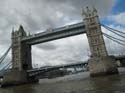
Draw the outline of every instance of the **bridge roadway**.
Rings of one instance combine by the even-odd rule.
[[[116,56],[115,59],[118,60],[125,59],[125,55],[118,55],[120,56]]]
[[[80,63],[76,63],[63,65],[51,66],[46,67],[36,68],[31,70],[27,70],[28,76],[30,77],[35,76],[41,73],[47,72],[53,70],[55,70],[61,68],[67,68],[79,66],[87,66],[88,63],[87,62],[83,63],[84,62]],[[10,69],[6,70],[4,70],[0,71],[0,78],[3,78],[3,75],[8,72],[12,70]]]
[[[83,63],[84,62],[80,63],[75,63],[71,64],[61,65],[53,66],[40,68],[29,70],[27,72],[29,77],[31,77],[37,75],[41,73],[48,72],[49,71],[58,69],[63,68],[67,68],[76,67],[80,66],[87,67],[88,63],[87,62]]]
[[[41,68],[40,68],[29,70],[27,71],[29,75],[30,77],[31,75],[31,77],[36,75],[40,73],[42,73],[53,70],[61,68],[68,68],[72,67],[81,66],[87,67],[88,63],[89,62],[82,63],[84,62],[80,63],[76,63],[63,65],[53,66],[43,68],[45,67]],[[123,60],[125,60],[125,56],[124,55],[122,56],[115,56],[116,61],[117,59],[118,61],[119,59],[121,64],[121,68],[123,63],[124,64],[125,62],[120,60]],[[123,66],[124,66],[125,65],[123,65]]]
[[[32,45],[36,44],[50,41],[63,38],[71,36],[78,35],[84,33],[86,33],[85,28],[85,26],[83,22],[82,22],[75,24],[62,27],[53,29],[51,29],[47,31],[40,33],[39,33],[25,37],[22,39],[22,42],[24,42],[30,45]]]

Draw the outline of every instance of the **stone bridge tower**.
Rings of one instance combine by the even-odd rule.
[[[33,78],[29,78],[27,74],[27,70],[30,69],[32,69],[31,54],[31,45],[29,45],[24,42],[22,42],[22,38],[26,37],[27,35],[22,26],[20,26],[19,30],[15,31],[12,32],[12,37],[11,35],[12,43],[12,70],[4,75],[3,81],[2,84],[3,86],[9,84],[19,84],[31,82],[36,82],[37,80]]]
[[[94,11],[89,10],[88,6],[87,9],[87,11],[82,13],[85,15],[84,23],[85,22],[87,37],[89,42],[91,54],[92,57],[107,56],[108,55],[107,52],[104,41],[102,34],[101,28],[98,16],[97,11],[94,7],[93,10]]]
[[[22,42],[21,43],[22,38],[26,37],[27,35],[22,26],[21,25],[18,31],[13,31],[12,34],[12,64],[13,68],[12,66],[13,69],[17,69],[21,71],[22,70],[27,70],[32,68],[31,59],[31,46],[26,44]]]
[[[101,28],[100,21],[99,23],[99,18],[97,12],[97,11],[94,7],[91,11],[87,6],[86,8],[86,12],[83,8],[83,12],[85,27],[87,36],[90,48],[91,53],[91,57],[89,63],[90,75],[93,76],[104,74],[113,73],[117,73],[117,68],[115,64],[115,59],[113,57],[109,57],[107,52],[105,44],[102,33]]]

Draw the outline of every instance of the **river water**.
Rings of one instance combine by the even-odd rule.
[[[101,77],[91,78],[89,76],[89,72],[84,72],[72,75],[64,76],[65,77],[60,77],[53,79],[43,79],[38,82],[40,83],[32,84],[28,84],[24,85],[16,86],[5,88],[0,88],[0,93],[125,93],[125,68],[119,68],[120,74],[118,75],[113,75]]]

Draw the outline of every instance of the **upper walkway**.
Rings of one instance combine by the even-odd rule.
[[[23,38],[22,41],[23,42],[28,43],[26,44],[32,45],[41,43],[50,41],[63,38],[67,37],[81,34],[87,32],[85,30],[85,26],[83,22],[81,22],[76,24],[75,24],[62,27],[53,29],[48,29],[48,30],[44,32],[31,35]]]

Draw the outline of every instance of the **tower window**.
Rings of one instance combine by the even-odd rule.
[[[92,22],[92,19],[90,19],[90,22]]]

